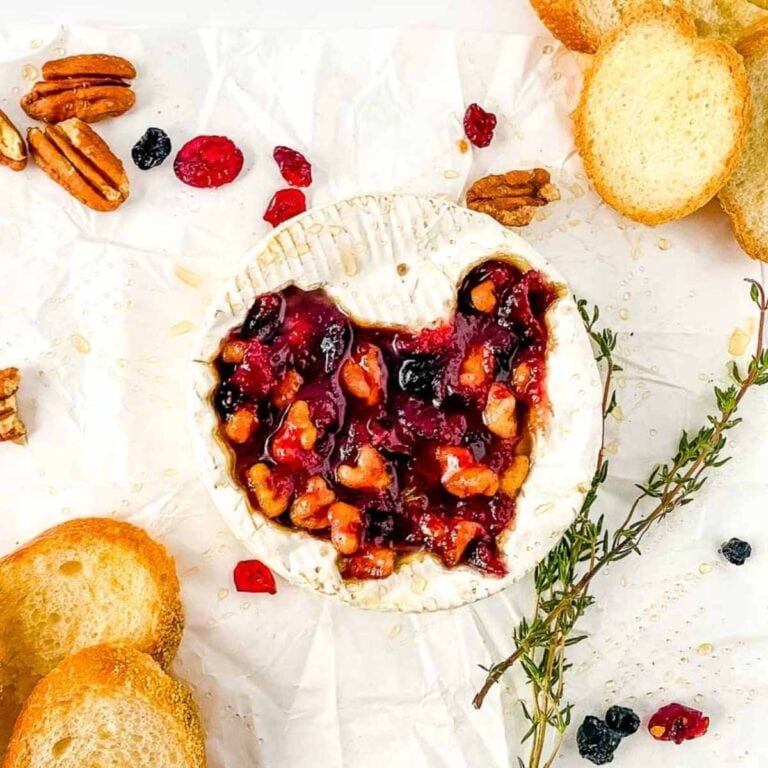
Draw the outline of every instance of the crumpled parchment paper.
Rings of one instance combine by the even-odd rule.
[[[715,204],[680,223],[649,229],[619,218],[591,192],[572,146],[569,115],[579,94],[580,66],[576,58],[545,38],[431,31],[272,32],[153,29],[105,30],[49,27],[0,28],[0,107],[26,127],[18,102],[44,61],[66,53],[102,51],[125,55],[138,65],[137,107],[125,116],[96,126],[131,171],[132,197],[116,214],[92,214],[33,167],[18,175],[0,168],[0,366],[19,365],[24,375],[19,404],[31,434],[28,448],[0,444],[0,551],[8,551],[48,526],[77,515],[115,515],[144,526],[174,553],[182,580],[188,626],[174,670],[194,687],[208,731],[210,766],[373,768],[394,765],[488,768],[514,765],[526,727],[516,700],[529,694],[515,675],[508,676],[478,713],[470,705],[486,664],[510,652],[512,627],[532,601],[529,581],[474,606],[429,616],[379,615],[358,611],[281,583],[276,597],[239,595],[231,584],[231,568],[246,554],[222,523],[198,480],[185,409],[196,330],[210,297],[269,227],[260,217],[281,179],[270,155],[282,143],[307,152],[316,176],[308,197],[315,206],[365,191],[404,190],[460,198],[467,183],[484,174],[540,164],[549,167],[564,196],[523,233],[569,280],[575,293],[601,305],[604,320],[620,332],[619,407],[608,427],[611,479],[600,504],[614,523],[654,462],[670,455],[681,427],[697,427],[710,407],[711,384],[723,380],[729,351],[741,356],[755,333],[743,278],[760,275],[731,239],[728,223]],[[615,703],[630,704],[644,717],[671,699],[698,706],[713,718],[709,736],[681,747],[654,742],[644,729],[620,747],[616,763],[628,768],[657,764],[702,768],[765,765],[768,751],[760,734],[768,709],[768,592],[765,513],[768,401],[763,393],[748,402],[730,447],[736,457],[692,506],[647,537],[643,556],[613,566],[596,583],[598,603],[584,623],[592,637],[574,651],[568,687],[576,722]],[[241,179],[218,191],[192,190],[175,180],[170,164],[144,174],[130,165],[129,148],[151,124],[167,129],[176,148],[197,133],[225,133],[242,147],[247,161]],[[457,148],[464,108],[474,100],[500,115],[491,147],[462,155]],[[715,552],[721,541],[735,535],[751,540],[756,556],[741,570],[728,565]],[[580,765],[572,727],[559,765]]]

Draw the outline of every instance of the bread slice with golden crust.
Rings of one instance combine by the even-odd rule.
[[[32,687],[65,657],[86,647],[105,642],[134,647],[151,655],[166,668],[177,651],[183,626],[183,617],[174,560],[161,545],[152,540],[144,531],[128,523],[102,518],[76,519],[56,526],[0,560],[0,757],[3,752],[17,713]]]
[[[575,141],[587,174],[601,198],[621,213],[640,222],[653,225],[677,219],[697,210],[715,196],[734,169],[744,145],[750,117],[750,97],[745,68],[740,56],[724,41],[698,39],[691,17],[683,10],[652,1],[627,16],[624,22],[605,39],[585,76],[584,88],[575,115]]]
[[[738,50],[744,58],[752,92],[753,114],[746,147],[736,168],[719,195],[720,202],[730,218],[737,240],[746,253],[752,257],[768,262],[768,22],[762,22],[754,27],[738,44]]]
[[[134,649],[103,645],[86,649],[64,660],[36,685],[17,720],[2,768],[204,768],[206,762],[203,730],[197,709],[187,688],[167,675],[151,657]]]
[[[596,51],[602,39],[620,24],[625,16],[643,4],[647,0],[531,0],[531,5],[552,34],[573,50],[591,53]],[[671,0],[664,0],[665,4],[682,7],[694,16],[699,35],[722,39],[732,43],[739,39],[746,29],[763,18],[768,18],[768,12],[757,6],[767,0]]]

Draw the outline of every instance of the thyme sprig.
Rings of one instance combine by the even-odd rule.
[[[520,703],[530,726],[522,741],[533,740],[527,768],[551,768],[571,719],[572,705],[564,701],[567,648],[583,640],[585,636],[575,632],[577,622],[594,601],[589,588],[595,576],[609,564],[641,551],[640,545],[649,530],[670,513],[693,501],[712,471],[726,463],[730,457],[724,456],[728,432],[741,422],[736,413],[743,399],[751,389],[768,383],[768,351],[764,337],[768,304],[765,289],[755,281],[749,280],[751,300],[757,305],[759,316],[755,352],[744,372],[733,361],[729,367],[733,384],[725,388],[714,387],[716,413],[707,417],[707,424],[693,434],[683,431],[675,454],[669,462],[656,466],[645,482],[637,485],[638,493],[621,525],[611,534],[606,528],[603,516],[593,517],[593,507],[601,487],[609,475],[604,452],[604,438],[592,482],[574,522],[560,542],[536,569],[534,578],[536,599],[531,617],[522,619],[513,634],[515,650],[510,656],[486,669],[487,677],[472,703],[480,708],[489,691],[512,666],[519,663],[531,687],[531,704]],[[614,359],[616,336],[610,329],[598,330],[599,313],[596,307],[590,315],[583,300],[577,305],[594,346],[596,358],[605,370],[603,398],[603,421],[617,405],[612,376],[619,368]],[[550,736],[550,728],[555,730],[554,740]],[[520,768],[526,764],[518,757]]]

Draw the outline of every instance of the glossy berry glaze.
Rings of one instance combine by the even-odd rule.
[[[247,491],[252,507],[275,522],[331,541],[339,554],[339,567],[344,578],[383,578],[394,571],[398,558],[421,550],[435,554],[447,568],[466,563],[494,576],[507,572],[496,539],[515,518],[515,497],[527,473],[531,423],[540,424],[546,412],[545,391],[546,311],[558,294],[538,271],[522,272],[505,261],[487,261],[473,269],[460,286],[457,309],[449,322],[417,332],[361,325],[347,316],[320,290],[306,292],[295,287],[258,297],[241,327],[234,329],[224,341],[215,363],[220,383],[213,396],[222,436],[233,452],[235,479]]]

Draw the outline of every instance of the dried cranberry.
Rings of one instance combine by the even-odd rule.
[[[256,340],[250,340],[246,349],[243,362],[239,365],[230,379],[231,383],[251,397],[260,398],[266,396],[270,390],[277,382],[275,368],[272,358],[272,353],[268,347]]]
[[[174,161],[174,173],[184,183],[197,188],[214,188],[232,182],[242,170],[244,159],[242,152],[230,139],[222,136],[199,136],[187,142],[179,151]]]
[[[273,157],[279,168],[281,174],[287,183],[293,187],[307,187],[311,185],[312,181],[312,170],[311,165],[303,154],[290,148],[283,146],[276,146],[273,152]]]
[[[162,129],[152,127],[147,129],[143,136],[136,142],[131,151],[132,158],[136,166],[142,170],[147,170],[159,166],[170,154],[172,147],[170,139]]]
[[[435,327],[426,328],[416,334],[398,334],[395,338],[395,350],[402,354],[414,353],[419,354],[438,354],[449,349],[453,340],[454,328],[452,324],[445,324]]]
[[[466,110],[463,123],[466,136],[474,146],[481,148],[488,146],[492,140],[497,121],[496,115],[486,111],[476,103],[472,103]]]
[[[467,421],[465,416],[459,413],[447,415],[432,404],[423,401],[419,399],[409,397],[398,401],[396,412],[397,417],[396,428],[404,441],[412,443],[419,438],[430,440],[439,440],[452,444],[460,442],[467,429]]]
[[[264,593],[275,594],[277,590],[276,583],[274,576],[268,567],[259,560],[248,560],[244,561],[240,561],[236,566],[233,573],[235,586],[238,592],[259,593]]]
[[[306,199],[304,193],[297,189],[284,189],[276,192],[269,204],[263,218],[274,227],[306,211]]]
[[[650,719],[648,725],[648,730],[655,739],[666,741],[673,741],[677,744],[702,736],[707,732],[710,720],[699,711],[677,703],[672,703],[659,709]]]
[[[285,305],[284,299],[279,294],[269,293],[257,297],[247,315],[241,330],[242,336],[247,339],[256,338],[262,341],[268,340],[279,328],[283,320]]]

